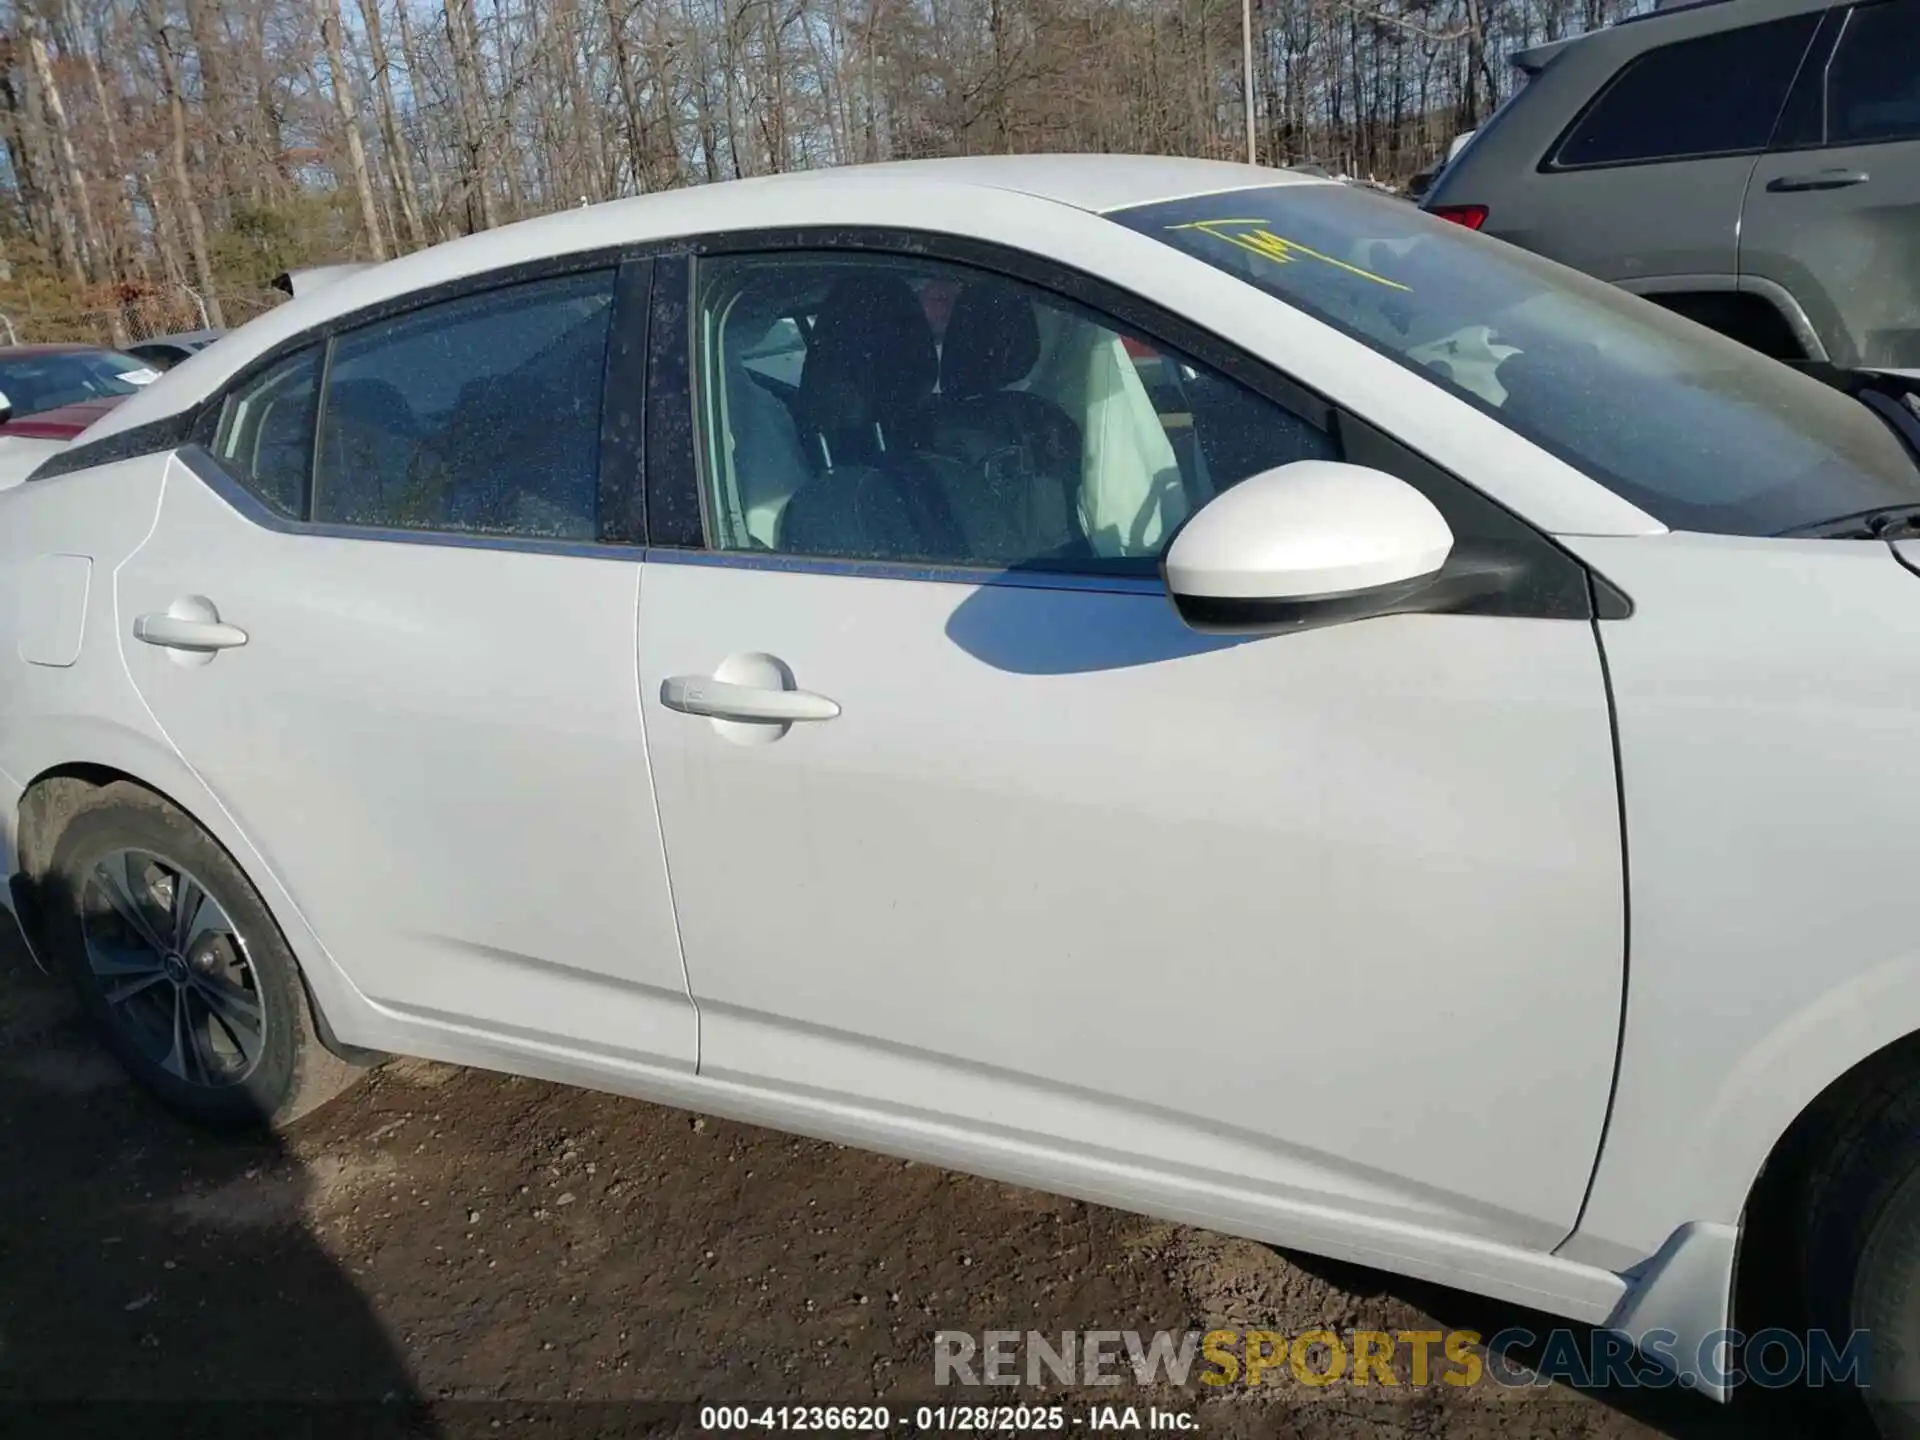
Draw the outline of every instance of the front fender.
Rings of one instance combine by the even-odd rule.
[[[1738,1224],[1755,1179],[1790,1124],[1838,1077],[1885,1046],[1920,1030],[1920,892],[1910,876],[1920,845],[1920,580],[1878,542],[1762,539],[1678,533],[1629,541],[1570,539],[1567,543],[1635,598],[1634,618],[1599,625],[1615,696],[1629,872],[1629,972],[1618,1081],[1602,1152],[1580,1225],[1558,1254],[1618,1271],[1635,1266],[1687,1223]]]

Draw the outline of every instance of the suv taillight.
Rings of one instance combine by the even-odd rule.
[[[1470,204],[1466,205],[1439,205],[1431,207],[1430,213],[1442,219],[1476,231],[1483,227],[1490,214],[1489,206]]]

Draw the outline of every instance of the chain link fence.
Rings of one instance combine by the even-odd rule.
[[[95,344],[108,347],[134,344],[159,336],[214,327],[217,315],[227,328],[234,328],[282,302],[287,297],[275,290],[223,290],[204,295],[188,287],[174,287],[135,295],[114,306],[79,310],[43,312],[31,309],[0,312],[0,344],[69,343]]]

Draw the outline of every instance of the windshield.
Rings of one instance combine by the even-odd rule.
[[[1920,503],[1920,470],[1891,429],[1848,396],[1603,282],[1422,213],[1403,201],[1348,186],[1303,184],[1261,188],[1130,208],[1108,217],[1246,280],[1429,377],[1633,502],[1671,528],[1769,536],[1884,506]]]
[[[130,395],[157,376],[147,363],[127,355],[109,351],[54,351],[0,360],[0,391],[12,405],[12,418],[20,418],[80,402]]]

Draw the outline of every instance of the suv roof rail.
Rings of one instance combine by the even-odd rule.
[[[1628,16],[1616,22],[1616,26],[1640,22],[1677,11],[1702,8],[1712,5],[1730,3],[1730,0],[1656,0],[1655,7],[1651,10]]]

